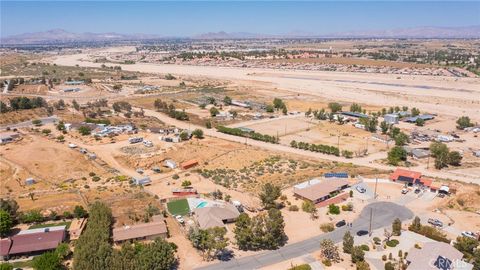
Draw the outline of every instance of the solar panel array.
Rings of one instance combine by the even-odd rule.
[[[326,178],[348,178],[348,173],[344,172],[340,172],[336,173],[332,172],[330,173],[325,173],[324,176]]]

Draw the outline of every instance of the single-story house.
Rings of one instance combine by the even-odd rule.
[[[405,122],[414,123],[418,120],[416,119],[421,119],[425,121],[429,120],[433,120],[435,117],[435,115],[427,114],[422,114],[417,116],[409,117],[404,120]]]
[[[462,260],[463,254],[452,246],[446,243],[440,242],[426,242],[421,249],[411,248],[408,253],[407,259],[407,270],[467,270],[472,269],[472,265]]]
[[[0,133],[0,144],[4,144],[12,142],[20,137],[20,134],[15,132],[2,132],[4,133]]]
[[[174,169],[178,166],[177,165],[175,161],[170,159],[168,159],[164,161],[164,166],[169,168]]]
[[[365,114],[356,112],[341,112],[340,114],[348,117],[361,118],[368,118],[369,116]]]
[[[185,170],[195,166],[199,164],[197,160],[193,159],[191,160],[190,160],[183,162],[180,164],[181,168]]]
[[[419,159],[428,158],[430,155],[430,151],[429,149],[417,148],[411,148],[406,146],[402,147],[405,149],[408,155],[413,157],[415,159]]]
[[[333,193],[341,191],[349,187],[349,183],[346,179],[340,178],[334,178],[312,185],[308,185],[303,188],[294,188],[294,196],[295,196],[304,200],[308,200],[316,204],[320,202],[324,201],[332,197]]]
[[[128,226],[124,226],[120,228],[113,228],[113,241],[116,243],[121,243],[125,241],[132,240],[153,240],[158,237],[163,238],[167,238],[168,234],[167,226],[163,217],[161,216],[153,216],[152,219],[153,221],[148,223],[138,224]]]
[[[391,137],[387,135],[378,134],[374,133],[376,134],[373,134],[371,138],[374,140],[384,143],[387,143],[393,140],[392,139]]]
[[[2,239],[0,243],[1,248],[0,249],[1,257],[8,258],[12,256],[25,255],[33,255],[56,249],[58,245],[64,241],[66,236],[65,226],[56,226],[64,229],[53,230],[50,228],[45,228],[30,230],[26,230],[7,239]]]
[[[213,206],[205,207],[201,207],[195,208],[193,212],[195,216],[200,229],[206,229],[216,227],[223,227],[225,223],[230,223],[235,221],[241,213],[237,209],[234,205],[227,203],[223,204],[217,204]]]
[[[145,186],[146,185],[150,185],[152,181],[151,180],[148,176],[144,176],[146,177],[134,177],[133,179],[136,185],[141,185]]]
[[[70,240],[77,240],[80,236],[84,229],[87,222],[87,219],[85,218],[78,218],[80,219],[74,218],[76,219],[73,219],[70,226],[68,230],[70,236]]]
[[[389,124],[398,124],[399,122],[399,115],[397,114],[385,114],[383,117],[385,122]]]
[[[398,168],[390,175],[389,179],[395,182],[404,182],[410,185],[412,185],[415,183],[420,181],[422,174],[419,172],[411,171],[399,168]]]

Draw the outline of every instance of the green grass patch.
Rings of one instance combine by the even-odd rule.
[[[181,199],[179,200],[171,201],[167,203],[167,207],[170,214],[175,215],[182,215],[182,216],[187,214],[191,211],[190,210],[187,199]]]
[[[16,268],[33,268],[33,260],[28,260],[26,261],[19,261],[11,263],[9,263],[13,266],[14,270]]]
[[[68,222],[51,223],[47,224],[35,224],[29,227],[28,229],[32,229],[45,228],[57,226],[66,226],[66,229],[70,229],[69,228],[71,224],[71,222],[70,221]]]

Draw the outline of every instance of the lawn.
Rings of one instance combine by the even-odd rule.
[[[70,227],[71,223],[71,221],[69,221],[67,222],[52,223],[46,224],[36,224],[29,227],[28,229],[33,229],[44,228],[58,226],[66,226],[66,230],[67,229]]]
[[[183,215],[181,216],[188,214],[190,211],[188,203],[189,202],[185,199],[181,199],[179,200],[171,201],[167,203],[167,207],[170,214],[175,215]]]

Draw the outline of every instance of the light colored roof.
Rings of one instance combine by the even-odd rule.
[[[301,189],[309,187],[316,184],[321,183],[321,180],[316,178],[312,179],[311,179],[298,184],[293,187],[296,189]]]
[[[56,226],[48,227],[33,229],[24,230],[20,231],[17,235],[23,235],[37,233],[49,232],[56,231],[60,231],[65,230],[66,226],[64,225],[60,225],[62,226]]]
[[[412,270],[444,269],[434,266],[434,264],[440,256],[449,260],[454,263],[451,265],[458,265],[458,261],[462,259],[463,254],[452,246],[446,243],[440,242],[428,242],[423,245],[422,249],[413,248],[412,247],[408,253],[407,259],[410,263],[407,269]],[[463,268],[452,268],[455,269],[465,269]]]
[[[70,238],[71,240],[75,240],[78,239],[82,232],[85,227],[87,218],[82,218],[78,219],[76,218],[74,219],[73,219],[70,226],[68,230],[70,234]]]
[[[309,200],[314,201],[323,197],[324,197],[337,190],[341,187],[350,184],[346,179],[331,179],[302,189],[295,189],[294,192],[297,195]]]
[[[113,229],[113,239],[115,242],[151,236],[167,233],[167,228],[165,223],[162,219],[162,221],[156,221],[147,223],[121,227],[122,228],[117,228]]]
[[[223,220],[229,220],[238,218],[240,214],[237,208],[230,204],[220,204],[211,207],[195,208],[193,213],[196,215],[199,226],[202,229],[206,229],[214,227],[223,227],[224,225]]]

